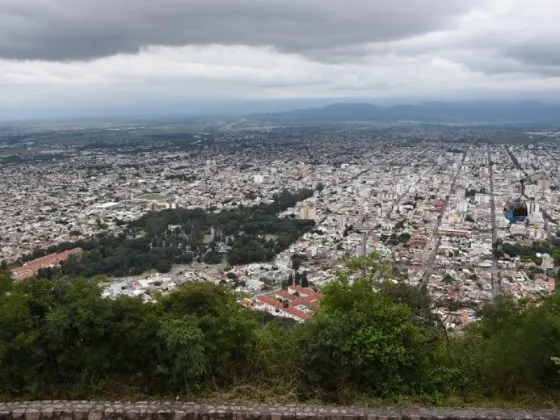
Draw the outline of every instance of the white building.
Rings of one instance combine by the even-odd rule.
[[[462,202],[457,203],[457,211],[460,213],[466,213],[468,209],[468,204],[466,201],[462,201]]]
[[[301,206],[299,210],[299,217],[300,219],[309,220],[315,220],[317,219],[317,215],[315,205],[313,202],[304,202]]]
[[[549,178],[545,175],[544,174],[538,182],[538,186],[541,191],[545,191],[549,190],[551,186],[551,182]]]

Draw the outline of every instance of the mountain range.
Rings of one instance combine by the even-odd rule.
[[[433,123],[468,123],[519,124],[548,124],[560,126],[560,105],[553,105],[529,101],[512,103],[473,103],[431,102],[420,105],[400,105],[388,107],[383,107],[367,103],[336,103],[325,107],[301,109],[282,112],[254,114],[248,117],[249,120],[258,121],[303,123],[348,122],[359,122],[363,121],[380,122],[410,122]]]

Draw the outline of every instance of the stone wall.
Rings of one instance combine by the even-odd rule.
[[[314,419],[327,420],[444,420],[463,420],[486,419],[512,420],[529,419],[560,419],[560,410],[500,410],[478,409],[416,408],[377,408],[325,406],[298,406],[210,404],[151,402],[138,402],[134,403],[118,402],[40,401],[42,402],[0,403],[0,420],[208,420],[310,420]]]

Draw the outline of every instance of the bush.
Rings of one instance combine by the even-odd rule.
[[[331,395],[339,396],[348,391],[366,393],[372,397],[385,397],[404,394],[415,395],[437,392],[446,392],[450,379],[441,377],[453,375],[453,369],[447,367],[441,334],[435,332],[435,325],[428,326],[418,319],[413,309],[406,303],[400,302],[389,285],[383,286],[386,292],[379,292],[379,285],[370,278],[360,278],[351,283],[345,275],[325,287],[321,308],[314,320],[305,327],[306,333],[302,342],[305,379],[311,389],[320,389]]]
[[[557,293],[544,299],[537,305],[533,303],[516,302],[508,297],[502,298],[498,303],[485,306],[481,312],[481,321],[470,325],[464,341],[460,343],[465,349],[465,353],[472,354],[470,370],[475,373],[476,385],[472,391],[494,396],[514,398],[524,394],[549,394],[560,389],[560,382],[551,358],[560,353],[560,294]]]
[[[144,303],[141,298],[121,297],[114,300],[101,298],[98,282],[81,279],[32,279],[19,283],[12,282],[8,271],[0,271],[0,394],[3,399],[94,399],[109,395],[124,398],[132,394],[156,397],[175,395],[202,398],[230,395],[234,398],[287,403],[311,399],[339,403],[354,403],[356,398],[375,399],[418,398],[431,403],[441,403],[446,396],[506,398],[515,401],[526,398],[554,399],[560,390],[560,375],[555,362],[560,354],[560,293],[533,302],[518,302],[506,297],[481,309],[479,321],[469,325],[461,337],[449,337],[441,320],[432,310],[435,305],[425,290],[386,280],[398,278],[393,266],[374,254],[364,257],[346,257],[336,280],[324,287],[322,303],[313,319],[304,323],[244,309],[230,289],[210,284],[186,283],[165,297],[154,293],[155,303]]]

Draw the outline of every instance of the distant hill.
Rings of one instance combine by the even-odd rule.
[[[428,123],[469,123],[532,124],[555,124],[560,126],[560,105],[549,105],[536,102],[525,102],[494,104],[488,103],[430,102],[420,105],[400,105],[389,107],[382,107],[366,103],[336,103],[325,107],[302,109],[276,113],[256,114],[251,115],[247,118],[254,121],[287,122],[341,122],[360,121],[387,122],[410,121]]]

